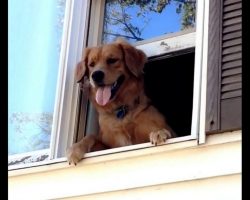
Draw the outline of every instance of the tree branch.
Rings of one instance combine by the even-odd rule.
[[[110,17],[108,18],[111,20],[113,20],[118,22],[122,24],[126,27],[133,37],[131,37],[130,38],[135,39],[139,41],[144,40],[144,39],[137,36],[136,35],[126,22],[125,20],[125,16],[123,14],[123,19],[121,20],[122,19],[118,19]],[[130,37],[128,37],[126,37],[128,38]]]
[[[136,35],[126,22],[125,20],[126,18],[125,14],[126,15],[123,7],[121,7],[122,11],[122,13],[123,23],[128,30],[133,36],[133,37],[137,39],[138,41],[142,40],[144,40],[140,38],[136,36]]]

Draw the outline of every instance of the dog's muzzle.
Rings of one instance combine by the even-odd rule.
[[[103,71],[98,70],[98,71],[93,72],[92,77],[93,81],[99,86],[101,86],[105,83],[103,83],[104,77],[105,75]]]

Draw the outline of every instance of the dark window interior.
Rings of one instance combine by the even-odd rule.
[[[168,55],[150,59],[145,66],[144,70],[145,74],[145,87],[146,93],[150,98],[155,106],[160,112],[164,114],[167,122],[176,133],[178,136],[183,136],[190,135],[191,133],[193,94],[194,66],[194,49],[190,50],[192,51],[175,53],[175,55]]]

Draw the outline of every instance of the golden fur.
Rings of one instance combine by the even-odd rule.
[[[163,115],[159,113],[157,109],[150,104],[150,99],[144,94],[143,69],[144,65],[147,59],[145,54],[142,51],[135,48],[119,38],[116,42],[97,47],[87,48],[85,50],[83,60],[77,65],[76,72],[76,80],[82,84],[86,84],[86,77],[90,84],[89,88],[90,92],[90,100],[94,105],[99,114],[99,121],[100,131],[98,135],[88,135],[79,142],[71,146],[67,151],[68,162],[76,164],[83,158],[84,154],[88,152],[107,148],[111,148],[142,143],[149,142],[155,145],[163,143],[169,138],[176,136],[171,129],[166,123]],[[128,108],[124,117],[118,118],[116,114],[116,109],[124,105]],[[119,76],[122,83],[115,93],[114,97],[109,99],[110,92],[115,82],[119,82]],[[104,94],[104,89],[100,90],[100,95],[96,93],[101,87],[106,87],[107,94]],[[100,77],[99,70],[104,77]],[[96,72],[99,77],[95,78]],[[98,95],[100,96],[98,100]]]

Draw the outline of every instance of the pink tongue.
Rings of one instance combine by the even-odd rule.
[[[111,86],[107,86],[103,87],[99,87],[96,93],[96,101],[98,104],[103,106],[107,104],[110,99],[111,95]]]

